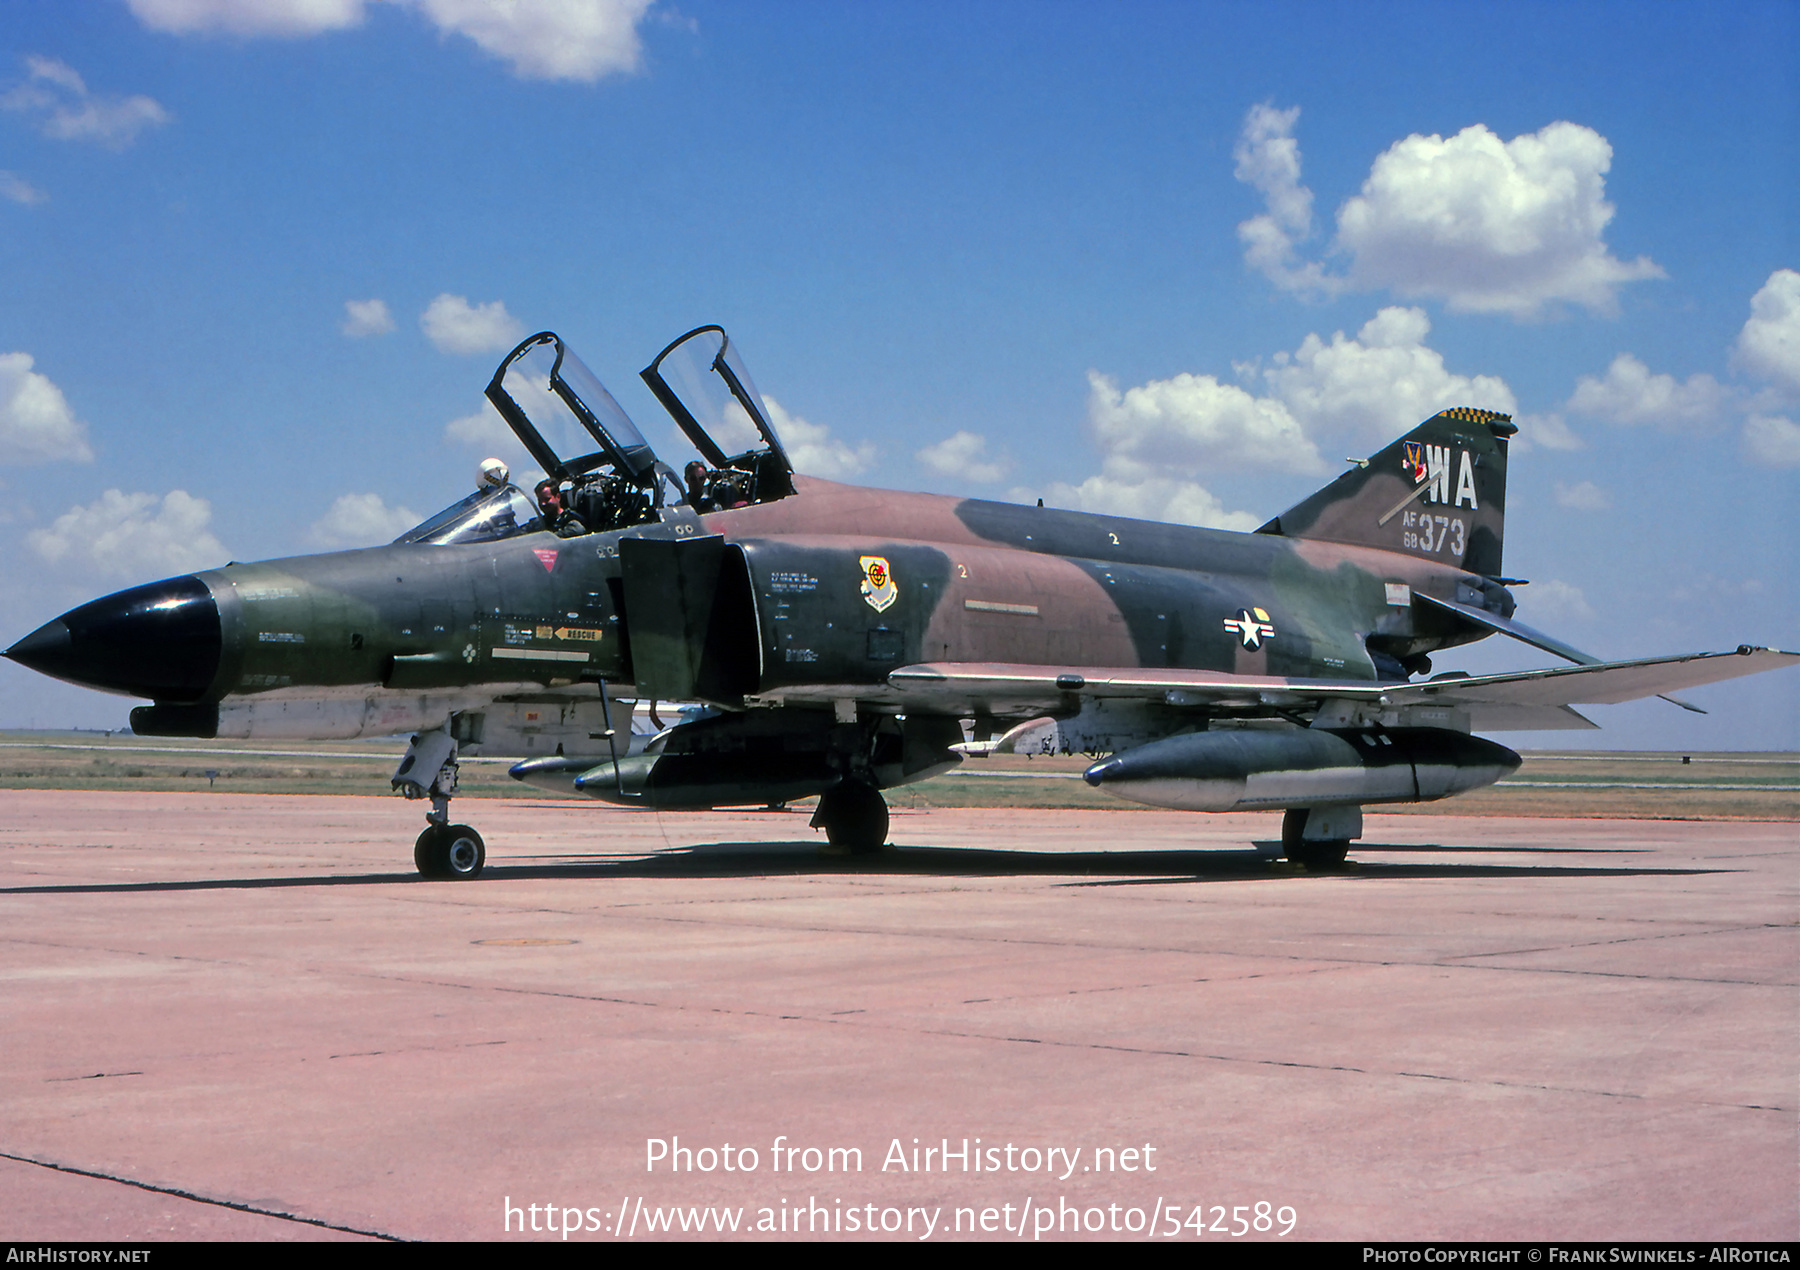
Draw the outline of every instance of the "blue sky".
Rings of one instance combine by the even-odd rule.
[[[79,5],[4,0],[0,49],[0,641],[102,592],[198,567],[383,540],[467,491],[492,431],[478,395],[504,348],[530,330],[560,330],[658,445],[672,432],[635,374],[674,335],[711,320],[733,332],[804,468],[839,479],[1239,527],[1259,523],[1444,404],[1492,405],[1518,414],[1506,549],[1525,620],[1610,658],[1759,644],[1800,647],[1794,546],[1800,529],[1800,255],[1794,243],[1800,9],[1792,4],[653,4],[629,0],[97,0]],[[1705,719],[1653,702],[1596,711],[1607,732],[1510,740],[1664,748],[1800,748],[1800,671],[1695,692]],[[52,683],[0,666],[0,726],[119,726],[130,703]],[[1489,642],[1439,663],[1474,670],[1542,663],[1542,655]]]

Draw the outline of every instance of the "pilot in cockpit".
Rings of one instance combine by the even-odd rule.
[[[712,469],[698,460],[689,462],[684,470],[687,500],[697,513],[705,513],[748,506],[750,502],[749,474],[732,469]]]
[[[535,487],[534,494],[545,524],[562,537],[571,537],[586,533],[587,529],[567,505],[563,492],[554,478],[546,478]]]
[[[704,463],[696,460],[688,463],[684,470],[684,481],[686,488],[687,500],[696,512],[704,513],[714,510],[706,488],[709,471]]]

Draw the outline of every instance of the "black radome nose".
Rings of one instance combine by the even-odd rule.
[[[92,688],[160,701],[189,702],[198,701],[212,684],[219,667],[222,644],[218,607],[206,585],[191,574],[134,588],[87,603],[40,627],[5,651],[4,656],[40,673]]]

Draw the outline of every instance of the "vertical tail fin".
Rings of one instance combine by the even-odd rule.
[[[1258,532],[1381,548],[1447,563],[1490,578],[1501,575],[1507,444],[1517,429],[1508,415],[1466,406],[1441,411],[1401,438],[1261,527]]]

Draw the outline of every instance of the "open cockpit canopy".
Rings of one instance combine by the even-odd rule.
[[[549,478],[538,487],[537,498],[545,523],[563,535],[606,531],[659,520],[665,507],[680,502],[679,484],[603,384],[553,332],[541,332],[523,341],[501,362],[485,395]]]
[[[684,482],[657,455],[605,386],[553,332],[539,332],[520,343],[501,363],[485,391],[488,399],[547,476],[529,497],[507,483],[502,469],[499,488],[480,489],[402,536],[398,542],[442,545],[483,541],[550,529],[563,536],[607,531],[773,500],[793,493],[792,467],[747,372],[722,328],[707,325],[666,347],[642,377],[705,459],[688,464]]]
[[[598,378],[550,331],[528,337],[500,364],[485,394],[548,475],[565,480],[605,467],[640,483],[652,476],[657,460],[655,453]]]
[[[706,461],[699,472],[690,464],[687,480],[689,499],[701,511],[771,501],[793,493],[792,466],[769,417],[763,398],[759,395],[734,345],[721,327],[712,324],[693,330],[667,346],[640,375]]]

